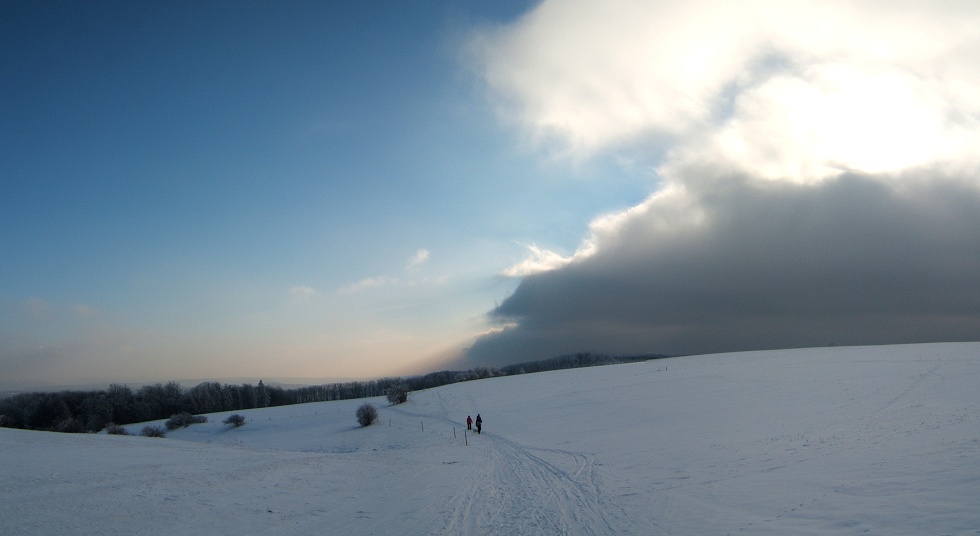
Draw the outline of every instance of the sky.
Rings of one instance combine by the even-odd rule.
[[[568,2],[334,2],[0,3],[0,246],[0,387],[231,378],[313,381],[398,375],[547,358],[571,352],[680,354],[809,346],[978,340],[980,333],[980,77],[979,5],[972,1],[722,2],[706,1]]]

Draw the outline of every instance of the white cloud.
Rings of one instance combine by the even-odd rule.
[[[980,56],[975,28],[980,26],[980,3],[955,1],[938,7],[917,2],[835,1],[816,3],[755,0],[733,3],[708,0],[596,2],[577,0],[543,3],[513,25],[486,34],[475,42],[488,84],[501,99],[503,111],[529,129],[533,137],[559,143],[561,151],[583,157],[657,133],[673,138],[666,162],[659,167],[663,187],[648,200],[624,212],[595,218],[577,252],[567,257],[531,244],[528,258],[502,272],[505,276],[518,277],[554,270],[595,254],[601,243],[614,248],[620,229],[639,219],[656,226],[650,233],[703,225],[708,213],[684,192],[701,178],[697,167],[723,168],[758,179],[811,185],[850,172],[873,174],[892,181],[904,171],[930,166],[965,178],[980,167],[980,65],[971,59]]]
[[[310,301],[318,295],[318,293],[314,288],[307,286],[294,286],[289,289],[292,303],[302,303]]]
[[[413,270],[418,268],[427,263],[430,257],[430,252],[426,249],[419,249],[409,260],[406,265],[406,270]]]
[[[409,287],[429,283],[434,281],[438,283],[443,282],[445,278],[441,278],[431,279],[427,277],[423,277],[420,279],[410,279],[411,276],[406,275],[404,279],[397,277],[386,275],[381,275],[374,277],[368,277],[342,287],[336,291],[340,294],[355,294],[369,289],[396,286]],[[426,264],[430,259],[430,251],[421,247],[409,259],[406,263],[404,270],[407,272],[414,272]]]
[[[897,171],[936,162],[974,165],[980,144],[980,65],[974,60],[980,53],[976,30],[980,23],[980,2],[882,2],[877,0],[808,2],[752,0],[731,3],[710,0],[598,2],[575,0],[543,3],[513,25],[483,36],[475,45],[487,84],[500,99],[502,113],[526,127],[533,138],[558,145],[556,151],[582,158],[606,149],[637,144],[650,133],[673,140],[675,154],[726,158],[758,176],[808,182],[834,176],[844,169],[874,173]]]
[[[810,67],[799,75],[779,75],[741,93],[735,100],[734,115],[711,136],[709,143],[692,143],[675,153],[685,159],[704,160],[706,155],[712,155],[734,168],[771,180],[811,183],[835,177],[846,171],[877,174],[894,173],[925,166],[959,161],[965,163],[974,159],[980,139],[975,121],[949,121],[953,112],[940,84],[894,69],[861,69],[852,65],[822,64]]]
[[[543,249],[534,244],[529,244],[525,246],[529,254],[526,259],[504,270],[501,274],[506,277],[523,277],[529,275],[548,271],[560,268],[571,262],[572,258],[563,256],[558,253],[545,249]]]
[[[600,253],[605,249],[625,247],[621,243],[626,232],[630,227],[632,236],[652,236],[667,237],[673,240],[683,240],[684,234],[703,228],[709,221],[708,211],[701,206],[697,197],[689,194],[688,189],[680,181],[671,182],[641,203],[624,211],[596,217],[589,225],[589,233],[572,255],[564,256],[553,251],[541,248],[534,244],[527,245],[528,257],[503,271],[502,275],[515,278],[561,269],[573,263],[584,261]],[[644,247],[644,242],[635,242],[634,247]],[[634,229],[639,226],[639,233]]]
[[[570,1],[544,2],[513,26],[476,41],[477,56],[483,63],[486,83],[503,99],[503,113],[530,128],[535,139],[557,140],[576,155],[593,152],[652,130],[682,133],[711,118],[710,101],[723,86],[723,81],[737,75],[737,63],[729,58],[738,54],[738,45],[719,50],[701,35],[679,30],[695,20],[710,33],[746,33],[723,12],[741,9],[708,10],[678,2],[604,2]]]
[[[518,327],[518,324],[513,322],[507,322],[499,325],[488,328],[481,332],[476,335],[480,336],[490,336],[497,335]]]
[[[344,294],[353,294],[363,291],[367,289],[384,287],[398,283],[400,279],[388,276],[379,276],[377,277],[365,278],[357,282],[350,284],[339,289],[337,293]]]

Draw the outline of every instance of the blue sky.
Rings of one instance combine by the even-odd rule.
[[[0,61],[6,68],[0,92],[0,174],[3,178],[0,243],[6,252],[1,287],[3,360],[28,383],[228,376],[350,377],[424,370],[431,359],[470,340],[487,326],[480,317],[513,289],[514,283],[497,275],[524,255],[526,242],[573,250],[594,212],[618,209],[642,199],[648,186],[608,175],[603,166],[546,162],[500,121],[466,55],[474,31],[516,19],[527,2],[428,2],[399,4],[324,2],[100,3],[16,2],[3,4]]]
[[[4,388],[67,384],[237,378],[318,380],[400,374],[546,358],[568,352],[687,353],[820,345],[973,340],[980,335],[980,172],[980,81],[975,34],[980,12],[973,2],[883,5],[874,1],[810,3],[750,0],[735,8],[715,0],[575,2],[189,2],[137,3],[7,2],[0,5],[0,249],[0,363]]]

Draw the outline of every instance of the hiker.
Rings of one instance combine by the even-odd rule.
[[[482,424],[482,419],[480,415],[478,414],[475,421],[477,432],[479,434],[481,434]]]
[[[472,430],[472,425],[473,421],[471,417],[469,415],[466,420],[467,428],[468,430]]]

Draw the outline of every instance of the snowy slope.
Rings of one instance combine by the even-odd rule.
[[[0,534],[376,534],[909,534],[980,534],[980,342],[759,352],[676,358],[636,364],[543,373],[463,383],[411,394],[407,404],[391,407],[379,398],[380,423],[359,428],[353,414],[362,401],[331,402],[246,411],[247,425],[236,430],[219,423],[228,413],[211,415],[210,422],[170,433],[167,439],[97,435],[68,435],[0,429]],[[480,412],[485,420],[484,435],[464,434],[465,417]]]

